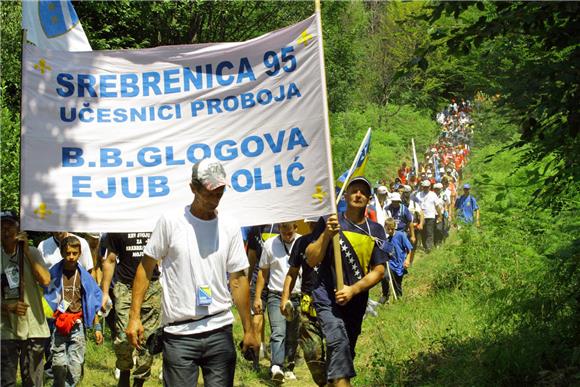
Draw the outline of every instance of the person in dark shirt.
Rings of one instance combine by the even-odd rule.
[[[310,233],[302,236],[296,241],[290,253],[289,263],[290,267],[286,276],[281,301],[281,310],[283,315],[287,316],[297,311],[288,310],[286,305],[290,297],[290,289],[293,289],[297,278],[301,274],[301,294],[300,307],[298,313],[300,313],[300,325],[298,342],[303,352],[305,360],[314,381],[319,386],[325,386],[327,382],[326,373],[325,356],[323,336],[322,330],[313,305],[312,293],[317,283],[317,278],[316,269],[314,269],[307,264],[305,254],[306,247],[313,241],[313,233],[316,223],[314,219],[304,219],[310,228]]]
[[[151,234],[147,232],[133,232],[131,233],[108,233],[106,238],[107,256],[103,264],[103,279],[101,283],[101,288],[103,292],[103,300],[102,307],[104,311],[110,298],[109,294],[111,282],[114,276],[116,280],[113,288],[114,296],[114,308],[116,316],[116,333],[113,345],[116,357],[116,367],[121,371],[118,386],[129,386],[130,382],[131,370],[133,369],[134,386],[141,386],[150,375],[153,358],[147,351],[135,351],[128,341],[124,332],[128,324],[132,293],[132,286],[136,271],[143,255],[143,250]],[[157,329],[160,323],[160,316],[161,288],[158,280],[160,272],[155,268],[151,284],[145,297],[145,301],[141,310],[141,317],[147,336]],[[134,353],[136,361],[134,365]]]
[[[350,386],[350,379],[356,375],[353,362],[355,355],[355,348],[368,302],[369,290],[383,278],[388,254],[380,248],[386,242],[386,235],[383,226],[366,218],[364,214],[372,192],[371,185],[366,178],[360,176],[352,179],[345,192],[347,207],[346,212],[329,217],[322,232],[314,236],[314,240],[306,249],[307,262],[313,268],[319,265],[317,285],[313,291],[314,304],[327,344],[327,380],[336,386]],[[344,285],[341,289],[335,282],[334,251],[331,241],[338,232],[339,237]]]
[[[249,264],[249,272],[251,276],[250,283],[250,299],[252,322],[253,329],[260,348],[259,351],[259,358],[266,357],[267,348],[264,342],[265,338],[264,325],[264,317],[265,307],[260,311],[256,311],[253,307],[256,293],[255,291],[258,278],[261,274],[259,268],[258,262],[261,256],[264,242],[273,237],[279,235],[278,226],[277,224],[253,226],[248,234],[247,253]],[[267,306],[268,288],[265,286],[261,294],[262,305]]]

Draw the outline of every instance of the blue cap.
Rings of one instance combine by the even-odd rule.
[[[470,184],[467,183],[463,185],[463,188],[466,189],[470,189],[471,188]]]

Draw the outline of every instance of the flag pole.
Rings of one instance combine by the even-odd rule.
[[[336,201],[338,202],[342,196],[355,169],[356,169],[356,165],[359,159],[364,147],[368,140],[373,130],[369,127],[359,147],[355,157],[348,171],[348,174],[344,182],[338,195],[337,196]]]
[[[417,158],[415,145],[414,138],[412,138],[412,147],[413,157],[415,172],[415,176],[417,176],[419,175],[418,164]]]
[[[325,137],[327,144],[331,144],[330,137],[329,119],[327,90],[326,89],[326,82],[323,39],[322,32],[321,7],[320,0],[315,0],[315,11],[317,23],[317,32],[320,45],[319,54],[319,58],[321,65],[322,92],[323,102],[322,106],[325,119]],[[344,286],[342,267],[342,260],[338,233],[333,238],[334,261],[336,277],[336,289],[341,290]],[[331,192],[335,192],[334,181],[334,175],[332,159],[332,156],[329,152],[327,163],[329,169],[328,174],[330,181]],[[337,215],[337,207],[334,195],[331,193],[330,197],[332,212]]]
[[[342,258],[339,238],[339,234],[336,234],[333,238],[333,247],[334,251],[335,263],[336,280],[337,290],[341,290],[344,286],[343,274],[342,269]],[[369,127],[365,136],[358,150],[349,170],[344,182],[338,195],[335,202],[338,202],[343,194],[354,171],[365,145],[369,139],[371,132],[371,128]]]

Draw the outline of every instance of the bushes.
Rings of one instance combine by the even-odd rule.
[[[547,208],[528,206],[529,200],[539,183],[530,167],[515,168],[521,158],[518,153],[502,152],[487,161],[485,156],[497,153],[506,137],[514,135],[514,128],[503,126],[492,130],[481,129],[490,135],[485,147],[475,149],[466,175],[481,209],[481,228],[463,227],[452,235],[444,245],[427,256],[417,260],[405,282],[406,295],[404,299],[379,314],[385,329],[379,329],[382,339],[375,335],[376,325],[366,330],[372,336],[366,344],[371,354],[368,358],[358,360],[359,364],[372,364],[381,372],[364,372],[356,381],[364,385],[573,385],[580,380],[580,253],[578,206],[580,197],[577,191],[555,198],[566,204],[557,216]],[[501,121],[501,117],[491,117],[494,125]]]
[[[365,173],[371,182],[386,178],[395,179],[397,169],[402,161],[407,161],[409,166],[412,159],[411,138],[415,139],[417,150],[418,158],[426,148],[438,134],[439,128],[433,119],[424,111],[420,111],[407,106],[398,106],[390,105],[386,108],[370,104],[363,109],[333,114],[330,116],[334,171],[337,176],[350,167],[362,140],[369,126],[373,129],[369,162]]]

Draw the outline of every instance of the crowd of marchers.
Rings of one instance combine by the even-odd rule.
[[[344,191],[345,211],[323,217],[240,229],[228,214],[217,211],[228,178],[221,162],[207,158],[193,165],[189,185],[194,199],[161,216],[152,232],[86,234],[84,238],[68,232],[55,232],[36,247],[30,245],[27,233],[20,230],[18,217],[12,212],[2,212],[1,307],[1,386],[16,386],[18,366],[23,386],[41,386],[50,379],[54,386],[76,386],[82,379],[88,338],[102,345],[104,324],[110,329],[116,360],[114,373],[119,386],[141,386],[150,378],[153,359],[160,352],[163,360],[161,378],[165,386],[196,385],[201,371],[205,386],[233,386],[237,355],[232,329],[235,318],[231,310],[235,304],[244,333],[240,346],[243,357],[260,367],[259,358],[268,358],[270,377],[277,384],[294,379],[299,348],[312,379],[303,382],[319,385],[348,386],[356,375],[354,363],[356,345],[365,316],[376,314],[375,307],[403,296],[403,278],[411,266],[418,247],[428,253],[445,241],[451,227],[479,223],[479,208],[468,183],[462,181],[463,171],[468,161],[473,131],[470,101],[452,102],[436,118],[441,126],[440,137],[425,151],[423,160],[404,161],[391,182],[383,180],[374,185],[362,175],[350,178]],[[377,303],[369,298],[369,290],[381,282],[382,297]],[[265,337],[268,322],[270,335]]]

